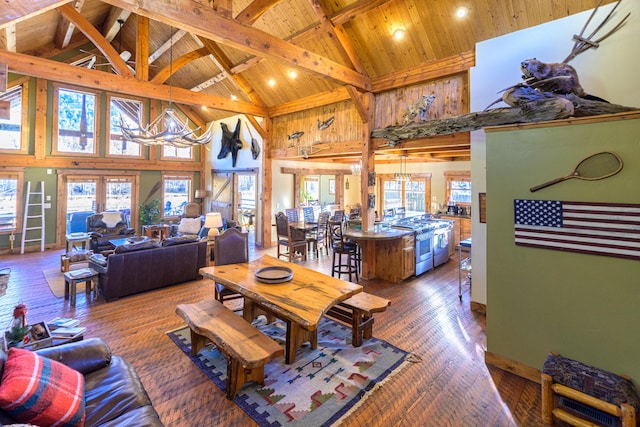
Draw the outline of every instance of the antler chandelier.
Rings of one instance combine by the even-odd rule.
[[[201,128],[193,130],[189,128],[189,123],[188,119],[184,122],[180,119],[172,108],[167,108],[154,120],[145,127],[138,125],[135,129],[128,127],[122,117],[120,119],[120,126],[124,140],[144,145],[169,145],[180,148],[198,145],[205,145],[211,141],[212,133],[210,128],[199,137],[195,137],[195,132]]]
[[[172,107],[172,89],[173,41],[173,26],[171,32],[169,86],[169,108],[165,109],[158,117],[146,126],[142,125],[141,117],[138,118],[139,123],[133,128],[128,126],[121,115],[120,118],[120,126],[124,141],[128,141],[144,145],[168,145],[181,148],[199,145],[205,145],[211,141],[212,134],[211,127],[199,137],[195,137],[195,133],[200,129],[199,127],[193,130],[189,126],[189,120],[182,121],[177,115],[175,110]]]

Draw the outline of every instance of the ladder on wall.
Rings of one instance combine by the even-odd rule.
[[[44,181],[39,181],[39,190],[36,183],[36,188],[32,191],[31,186],[31,182],[27,182],[27,192],[25,200],[25,208],[23,212],[23,220],[21,248],[21,254],[24,254],[25,243],[34,242],[40,242],[40,251],[44,252],[45,220],[45,204]],[[28,232],[29,238],[26,237]]]

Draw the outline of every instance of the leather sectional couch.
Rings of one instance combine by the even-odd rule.
[[[89,260],[89,267],[99,272],[99,286],[102,296],[108,301],[123,297],[201,278],[198,270],[207,265],[207,241],[196,241],[192,238],[183,239],[175,238],[162,241],[151,240],[135,244],[118,246],[113,253],[104,258],[100,256],[92,256]]]
[[[85,426],[107,425],[111,427],[129,426],[146,427],[163,426],[161,421],[143,385],[133,367],[125,359],[111,354],[110,349],[104,341],[98,338],[92,338],[86,340],[39,350],[34,353],[46,358],[54,360],[79,372],[84,379],[85,419]],[[10,425],[18,422],[9,416],[7,412],[0,410],[0,425]],[[0,349],[0,376],[4,371],[7,354]]]

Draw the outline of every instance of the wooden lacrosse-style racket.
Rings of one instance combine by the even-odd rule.
[[[622,159],[617,154],[610,152],[599,152],[589,156],[580,161],[571,174],[566,176],[560,177],[530,188],[531,193],[563,181],[574,178],[590,181],[603,179],[614,175],[621,171],[623,167]]]

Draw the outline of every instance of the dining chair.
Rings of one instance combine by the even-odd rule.
[[[345,215],[345,211],[343,210],[335,210],[334,213],[333,217],[331,220],[334,222],[338,222],[342,223],[344,221]]]
[[[297,208],[290,208],[285,210],[286,214],[286,216],[289,222],[298,222],[299,220],[299,213]]]
[[[359,270],[357,257],[358,245],[354,242],[346,241],[343,236],[343,222],[329,221],[328,227],[332,250],[333,250],[332,265],[332,278],[336,275],[340,278],[344,274],[348,275],[348,280],[352,282],[352,275],[355,274],[356,284],[359,280]],[[346,257],[346,262],[343,258]]]
[[[317,227],[315,237],[314,247],[316,258],[319,256],[320,250],[324,249],[327,256],[328,254],[328,226],[330,213],[325,211],[326,212],[321,212],[318,218]]]
[[[277,258],[283,256],[287,257],[289,262],[292,262],[294,259],[301,258],[306,261],[307,257],[307,242],[303,235],[301,239],[295,240],[287,217],[284,213],[278,212],[276,215],[277,250]],[[286,248],[283,252],[282,247]]]
[[[249,262],[249,252],[248,233],[244,233],[234,228],[229,228],[221,234],[215,237],[213,250],[215,266],[222,265],[244,263]],[[226,301],[242,298],[241,294],[235,292],[216,282],[214,289],[214,298],[222,303]]]
[[[303,218],[305,223],[312,223],[316,222],[315,219],[315,215],[314,208],[312,207],[303,207]]]

